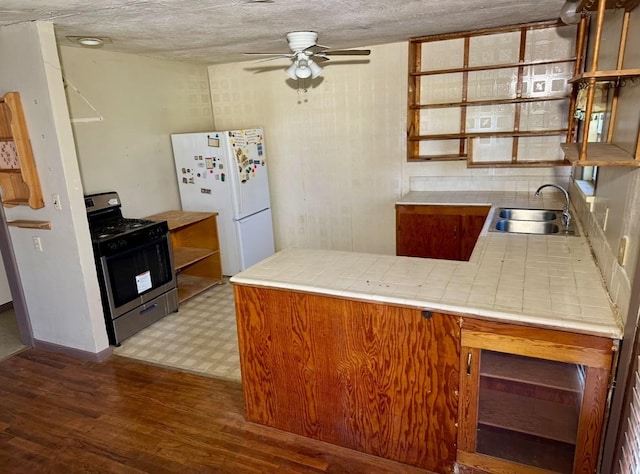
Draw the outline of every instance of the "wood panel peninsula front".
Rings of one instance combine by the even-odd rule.
[[[480,472],[507,473],[596,472],[609,390],[622,328],[591,255],[588,243],[583,237],[529,236],[488,232],[484,226],[469,261],[444,260],[321,250],[286,249],[233,277],[246,420],[446,474],[465,466]],[[502,205],[500,194],[478,193],[458,205]],[[415,194],[407,201],[430,198],[451,205],[452,195]],[[529,198],[513,193],[511,206]]]

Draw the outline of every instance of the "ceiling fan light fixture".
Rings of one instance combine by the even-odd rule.
[[[297,80],[298,78],[296,74],[297,65],[297,61],[295,61],[286,69],[286,73],[288,77],[294,80]]]
[[[318,34],[312,31],[299,31],[287,33],[286,37],[289,44],[291,50],[295,52],[299,52],[311,47],[315,45],[317,40]]]
[[[322,67],[321,67],[315,62],[309,59],[308,64],[309,68],[311,72],[311,78],[314,79],[318,77],[322,71]]]
[[[297,77],[301,79],[305,79],[311,77],[312,73],[311,69],[309,66],[309,61],[305,59],[301,59],[296,61],[296,68],[295,73]]]

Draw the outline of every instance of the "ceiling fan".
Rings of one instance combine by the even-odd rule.
[[[331,56],[348,56],[352,55],[363,56],[371,54],[369,49],[334,50],[326,46],[317,44],[318,33],[311,31],[294,31],[286,34],[287,41],[292,52],[287,54],[279,53],[243,53],[247,55],[262,55],[271,56],[261,61],[285,58],[292,59],[292,63],[286,70],[287,75],[294,80],[311,78],[313,79],[319,76],[322,70],[321,66],[318,64],[329,60]]]

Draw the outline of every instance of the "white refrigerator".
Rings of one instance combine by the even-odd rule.
[[[196,133],[172,134],[171,138],[181,200],[183,210],[217,212],[218,231],[223,275],[232,276],[271,255],[275,252],[264,140],[262,128]]]

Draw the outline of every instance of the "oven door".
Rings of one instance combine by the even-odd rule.
[[[108,301],[110,316],[114,319],[176,287],[176,279],[173,267],[173,257],[169,240],[167,233],[159,238],[128,248],[124,251],[100,257],[100,265],[103,273],[104,291]]]

